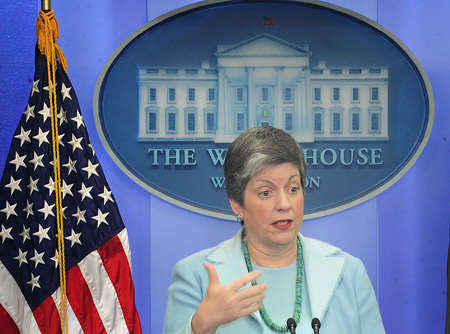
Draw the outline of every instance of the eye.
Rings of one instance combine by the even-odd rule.
[[[291,193],[297,193],[300,189],[300,187],[294,186],[292,187],[290,187],[289,190]]]
[[[270,191],[268,190],[266,190],[261,192],[258,194],[262,197],[268,197],[270,195]]]

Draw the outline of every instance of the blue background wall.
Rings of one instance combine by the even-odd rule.
[[[402,40],[418,59],[427,73],[433,88],[436,106],[434,127],[427,146],[415,165],[393,186],[375,198],[348,210],[322,218],[305,221],[302,228],[303,234],[326,240],[363,259],[378,295],[381,312],[388,333],[444,333],[446,298],[446,263],[449,240],[450,198],[450,98],[448,81],[450,76],[450,28],[446,20],[450,15],[450,3],[446,0],[341,0],[332,2],[367,16],[382,25]],[[92,142],[117,201],[129,233],[133,264],[133,276],[137,294],[136,299],[144,333],[161,333],[172,266],[177,260],[196,251],[213,245],[236,232],[239,227],[236,223],[212,218],[184,210],[153,196],[130,180],[114,163],[103,147],[94,123],[92,102],[95,84],[103,66],[115,49],[133,32],[152,19],[166,12],[192,2],[188,0],[135,0],[59,1],[53,0],[52,5],[60,26],[60,45],[69,62],[69,75],[79,98],[82,112]],[[13,134],[27,102],[34,72],[35,23],[41,1],[17,0],[0,5],[0,156],[0,172],[3,172],[6,157]]]

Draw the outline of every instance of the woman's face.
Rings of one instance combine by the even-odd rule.
[[[267,168],[250,179],[245,189],[243,206],[230,198],[230,203],[235,213],[240,214],[246,226],[248,242],[256,246],[271,247],[285,246],[294,242],[302,224],[304,208],[304,197],[301,185],[301,177],[298,169],[293,163],[285,163]]]

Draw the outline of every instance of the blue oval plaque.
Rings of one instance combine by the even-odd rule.
[[[281,1],[205,1],[176,10],[152,21],[131,35],[110,57],[97,82],[94,100],[96,126],[104,144],[115,161],[132,179],[151,192],[171,202],[194,211],[222,218],[230,218],[232,214],[224,190],[223,163],[229,144],[247,128],[268,125],[279,127],[292,134],[304,148],[308,168],[305,209],[305,218],[316,217],[339,211],[362,202],[382,192],[404,175],[421,153],[429,137],[432,125],[434,104],[431,88],[427,77],[414,55],[392,34],[373,21],[347,10],[321,2]]]

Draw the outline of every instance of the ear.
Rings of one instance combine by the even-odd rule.
[[[243,210],[242,206],[235,200],[231,198],[228,198],[230,205],[235,215],[236,215],[240,214],[242,217]]]

